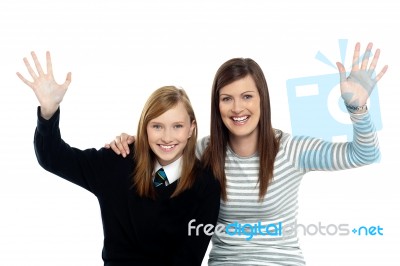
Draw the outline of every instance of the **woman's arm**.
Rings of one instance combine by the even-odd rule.
[[[135,136],[129,135],[126,133],[121,133],[121,135],[115,137],[115,139],[108,144],[105,144],[103,148],[110,149],[116,153],[117,155],[121,155],[125,158],[130,152],[129,145],[135,142]],[[209,136],[207,136],[197,141],[196,150],[196,156],[199,160],[200,159],[203,153],[209,142]]]
[[[376,131],[372,123],[370,115],[367,111],[366,113],[359,115],[351,114],[350,117],[353,123],[353,141],[342,143],[334,143],[310,137],[298,136],[290,138],[286,141],[284,139],[286,154],[299,170],[306,172],[314,170],[327,170],[327,171],[348,169],[373,163],[379,159],[380,155],[379,145]]]
[[[285,145],[286,151],[299,169],[303,171],[316,170],[338,170],[361,166],[375,162],[379,158],[380,154],[377,134],[366,107],[366,103],[375,85],[383,76],[388,68],[387,64],[375,77],[374,72],[381,52],[378,48],[368,68],[369,57],[371,56],[372,43],[369,43],[361,61],[359,63],[360,45],[361,44],[357,43],[354,51],[352,69],[350,75],[346,78],[346,71],[344,67],[341,63],[337,63],[340,76],[340,81],[341,95],[350,114],[350,117],[353,124],[353,141],[345,143],[332,143],[309,137],[294,137],[287,141]]]

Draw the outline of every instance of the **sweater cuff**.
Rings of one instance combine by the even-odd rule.
[[[357,114],[350,112],[349,112],[351,120],[354,121],[361,121],[368,120],[370,118],[370,114],[368,109],[367,111],[363,113]]]
[[[38,106],[37,111],[37,116],[38,118],[37,123],[37,127],[38,133],[42,135],[43,136],[47,136],[52,134],[53,130],[57,129],[59,127],[60,109],[59,107],[57,110],[49,120],[44,119],[41,115],[41,111],[40,106]]]

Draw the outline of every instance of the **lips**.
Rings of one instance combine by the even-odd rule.
[[[170,145],[165,145],[159,144],[158,146],[160,147],[162,151],[167,152],[171,152],[169,151],[175,150],[173,149],[177,146],[176,144]]]
[[[234,124],[240,125],[244,124],[249,120],[250,116],[246,115],[248,116],[239,116],[231,117],[232,121],[233,119]]]

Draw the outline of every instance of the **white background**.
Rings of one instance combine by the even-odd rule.
[[[400,246],[398,242],[400,224],[398,179],[399,123],[399,46],[397,30],[400,23],[400,9],[395,1],[386,0],[350,3],[343,0],[319,1],[168,1],[101,1],[63,1],[1,0],[0,5],[0,141],[0,265],[101,265],[102,229],[97,199],[85,190],[44,171],[37,163],[33,149],[33,133],[35,128],[37,101],[32,91],[16,77],[16,70],[27,75],[22,59],[34,49],[43,63],[46,49],[51,51],[56,79],[62,83],[68,70],[72,72],[72,82],[62,105],[61,127],[64,140],[79,148],[100,147],[121,132],[135,133],[140,112],[146,99],[152,91],[164,85],[178,85],[186,89],[192,100],[198,119],[200,137],[207,135],[209,130],[210,96],[212,80],[216,70],[224,62],[233,57],[251,57],[259,63],[265,72],[271,95],[274,127],[290,132],[290,118],[286,93],[286,79],[335,73],[335,70],[314,59],[316,52],[321,51],[333,62],[340,60],[338,39],[349,39],[347,54],[351,55],[355,43],[360,40],[363,50],[369,40],[383,50],[378,68],[388,63],[390,69],[378,85],[383,128],[379,133],[382,155],[380,163],[358,169],[332,173],[319,172],[306,175],[302,182],[299,198],[299,222],[305,224],[320,222],[324,225],[346,223],[352,226],[382,226],[384,236],[300,236],[300,243],[308,265],[393,265],[399,262]]]

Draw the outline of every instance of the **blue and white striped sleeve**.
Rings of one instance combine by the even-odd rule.
[[[330,142],[315,138],[300,136],[291,137],[286,143],[285,148],[288,153],[290,159],[301,172],[305,172],[317,170],[323,170],[328,171],[348,169],[370,164],[377,161],[380,157],[380,150],[376,131],[371,119],[371,115],[367,112],[363,114],[350,114],[350,118],[353,124],[353,140],[350,142]]]

